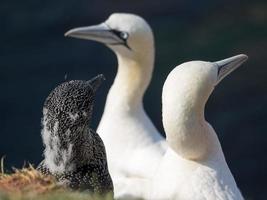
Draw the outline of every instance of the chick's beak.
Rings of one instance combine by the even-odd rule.
[[[93,90],[95,93],[97,90],[105,79],[104,75],[103,74],[99,74],[101,75],[98,75],[86,82]]]

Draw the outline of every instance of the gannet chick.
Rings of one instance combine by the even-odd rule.
[[[212,126],[205,120],[204,111],[205,105],[215,86],[225,77],[247,60],[247,55],[238,55],[221,61],[215,62],[192,61],[180,65],[171,71],[164,84],[162,96],[163,112],[163,123],[166,134],[169,147],[161,163],[154,179],[151,199],[155,200],[159,199],[186,200],[241,200],[243,198],[228,167],[218,138]]]
[[[146,198],[151,179],[155,171],[160,160],[164,154],[166,149],[166,143],[164,139],[154,126],[144,110],[143,105],[143,96],[150,82],[154,65],[154,40],[152,30],[145,20],[138,16],[131,14],[117,13],[111,15],[105,22],[98,25],[73,29],[67,32],[65,36],[97,41],[103,43],[116,53],[118,61],[118,71],[114,82],[108,94],[104,111],[102,118],[97,130],[103,140],[107,150],[107,154],[110,171],[114,184],[114,192],[116,198],[128,197],[135,198]]]
[[[49,174],[55,176],[60,183],[74,189],[87,190],[94,193],[105,194],[113,191],[113,184],[108,169],[104,144],[98,134],[89,127],[91,120],[95,93],[101,83],[104,79],[104,75],[99,75],[88,81],[74,80],[63,83],[55,88],[46,99],[44,103],[42,125],[43,123],[42,137],[45,148],[44,153],[44,159],[38,167],[38,170],[45,174]]]

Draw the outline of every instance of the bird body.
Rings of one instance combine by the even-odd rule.
[[[180,200],[242,200],[243,198],[227,165],[221,146],[216,133],[212,127],[205,119],[204,111],[206,103],[215,86],[227,75],[242,64],[248,57],[244,55],[239,55],[224,60],[212,63],[211,62],[193,61],[185,63],[174,68],[167,78],[164,84],[162,96],[163,113],[163,123],[169,147],[158,169],[152,182],[152,187],[150,199],[157,200],[167,199]]]
[[[98,134],[93,130],[89,126],[91,119],[95,93],[101,82],[104,76],[100,75],[89,81],[71,81],[63,83],[54,89],[47,98],[44,105],[42,124],[43,124],[42,137],[45,148],[44,153],[44,159],[37,168],[44,174],[54,175],[59,182],[73,189],[87,190],[91,192],[102,194],[113,191],[113,186],[108,169],[104,144]]]
[[[116,13],[110,16],[105,22],[98,25],[73,29],[64,34],[67,36],[96,41],[104,43],[115,52],[118,60],[118,70],[113,84],[110,89],[108,94],[104,111],[97,130],[103,140],[107,150],[107,154],[110,171],[114,184],[114,188],[115,198],[145,198],[148,196],[151,180],[158,165],[166,149],[166,144],[164,139],[155,127],[147,115],[143,107],[143,96],[150,82],[154,66],[154,40],[152,31],[148,24],[140,17],[132,14]]]
[[[131,198],[136,197],[147,197],[149,189],[151,183],[150,180],[153,176],[155,167],[159,164],[163,152],[158,152],[162,147],[161,138],[151,138],[147,135],[156,131],[150,120],[144,115],[143,110],[132,112],[127,112],[116,115],[111,113],[103,116],[102,121],[106,118],[113,118],[103,125],[98,128],[98,132],[107,133],[107,129],[111,129],[116,133],[116,137],[120,138],[120,143],[113,140],[107,140],[111,136],[102,134],[101,136],[108,146],[112,147],[108,155],[109,157],[110,170],[114,173],[113,176],[115,176],[114,183],[117,187],[115,191],[117,191],[116,195],[125,198],[130,196]],[[118,126],[116,123],[125,123]],[[146,122],[146,127],[143,126]],[[119,121],[124,118],[122,122]],[[130,132],[132,134],[126,134]],[[150,159],[145,159],[147,157]]]
[[[92,129],[88,134],[94,135],[90,140],[90,146],[95,146],[91,150],[93,151],[94,157],[99,156],[97,159],[93,158],[87,160],[87,163],[76,165],[76,161],[70,161],[73,162],[70,169],[66,168],[66,163],[62,163],[59,169],[56,164],[50,161],[45,160],[40,163],[37,169],[44,174],[54,176],[58,180],[61,185],[64,185],[73,189],[88,191],[94,193],[101,194],[111,193],[113,189],[112,181],[108,173],[108,169],[105,163],[105,156],[101,155],[102,150],[104,145],[100,137]],[[81,145],[79,148],[83,148],[88,150],[88,146]],[[56,167],[60,171],[54,171]],[[79,158],[85,160],[84,156]],[[83,142],[87,140],[81,140]],[[73,146],[72,148],[78,148]],[[47,164],[48,161],[51,164]],[[96,146],[100,144],[100,146]]]
[[[164,157],[155,176],[153,183],[153,190],[151,200],[163,200],[167,199],[174,200],[242,200],[243,198],[228,167],[221,150],[220,151],[206,159],[198,161],[187,159],[180,156],[171,148],[169,148]]]

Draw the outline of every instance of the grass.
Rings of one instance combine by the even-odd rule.
[[[113,199],[109,195],[105,197],[101,197],[89,194],[90,193],[84,193],[72,191],[68,189],[63,186],[58,185],[55,179],[51,176],[46,176],[40,173],[31,166],[19,170],[15,168],[12,173],[8,174],[4,173],[3,159],[1,159],[0,172],[0,200],[109,200]]]

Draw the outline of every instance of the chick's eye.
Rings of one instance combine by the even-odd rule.
[[[128,38],[128,33],[126,32],[120,32],[120,37],[125,40]]]

